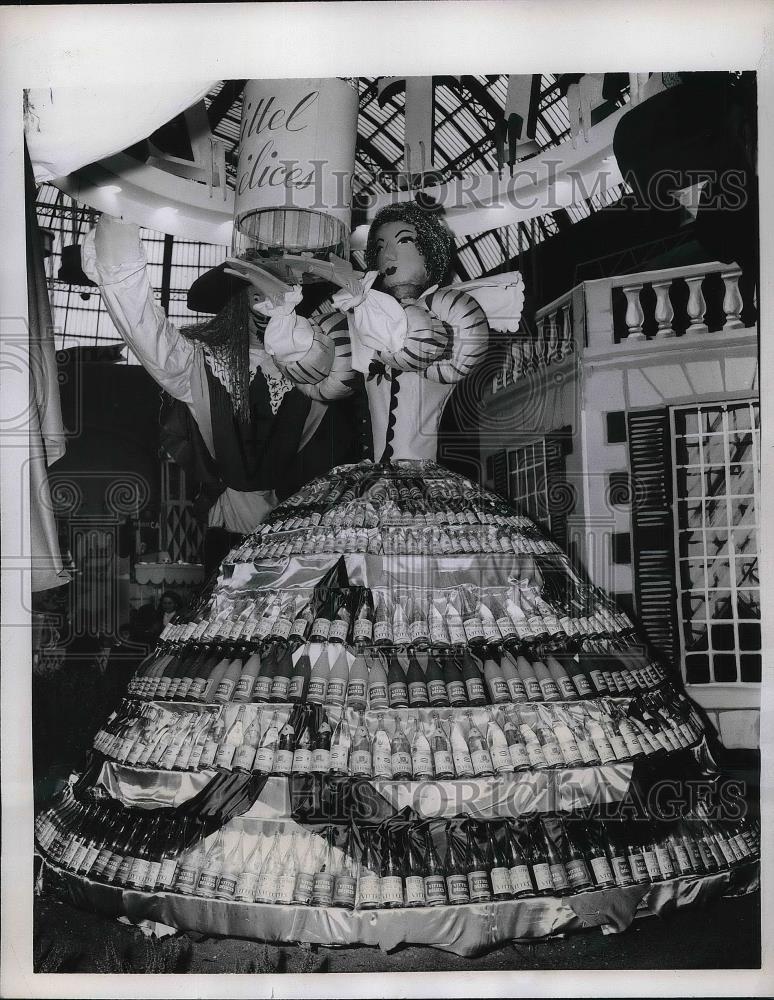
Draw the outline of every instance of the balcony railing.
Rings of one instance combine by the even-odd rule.
[[[735,264],[711,262],[586,281],[537,311],[532,334],[521,330],[514,337],[503,367],[494,379],[492,389],[494,393],[514,382],[560,363],[575,352],[604,353],[611,350],[687,337],[694,343],[720,332],[726,333],[753,327],[757,319],[757,303],[753,281]]]

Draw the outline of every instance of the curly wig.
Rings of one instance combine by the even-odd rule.
[[[398,221],[408,222],[416,228],[418,248],[425,260],[431,284],[441,284],[450,266],[453,249],[453,236],[440,219],[437,208],[431,211],[424,209],[414,202],[390,204],[378,212],[370,226],[365,254],[366,267],[370,270],[377,270],[376,261],[377,256],[376,243],[380,227],[387,223]]]

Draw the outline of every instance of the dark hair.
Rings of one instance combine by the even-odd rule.
[[[180,609],[183,603],[181,596],[176,592],[172,590],[167,590],[162,593],[159,599],[159,609],[165,598],[171,598],[175,604],[176,610]]]
[[[414,202],[406,202],[388,205],[377,213],[370,226],[365,253],[366,266],[370,270],[376,270],[376,260],[377,256],[376,243],[379,229],[386,223],[402,221],[412,224],[416,228],[418,248],[425,260],[431,284],[442,284],[451,263],[454,244],[452,234],[442,222],[437,207],[431,211],[424,209]]]

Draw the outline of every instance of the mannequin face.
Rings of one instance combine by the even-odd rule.
[[[382,276],[382,286],[385,291],[400,299],[417,297],[430,283],[425,261],[419,249],[416,230],[412,224],[401,221],[391,221],[381,226],[375,243],[377,268]]]

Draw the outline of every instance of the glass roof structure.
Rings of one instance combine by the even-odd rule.
[[[465,174],[493,172],[498,169],[496,130],[506,104],[508,79],[505,75],[434,77],[433,100],[433,159],[440,182]],[[58,279],[62,248],[80,241],[99,215],[49,185],[42,185],[38,192],[37,209],[40,226],[53,234],[47,266],[58,349],[80,344],[96,345],[120,342],[94,288],[76,286]],[[379,98],[377,78],[358,78],[359,103],[353,196],[397,190],[404,155],[405,121],[404,95],[399,92],[386,101]],[[626,190],[622,184],[575,205],[523,223],[469,236],[457,241],[457,271],[463,281],[512,268],[520,253],[620,198]],[[154,288],[173,322],[188,323],[200,318],[186,308],[186,292],[197,275],[224,260],[229,248],[187,241],[142,229]],[[233,187],[237,161],[244,81],[221,81],[204,99],[212,133],[225,142],[228,183]],[[541,151],[559,144],[570,135],[569,108],[559,76],[543,73],[534,89],[534,140]],[[625,87],[616,98],[617,106],[627,102],[628,96]],[[353,254],[355,265],[364,266],[360,254]]]

